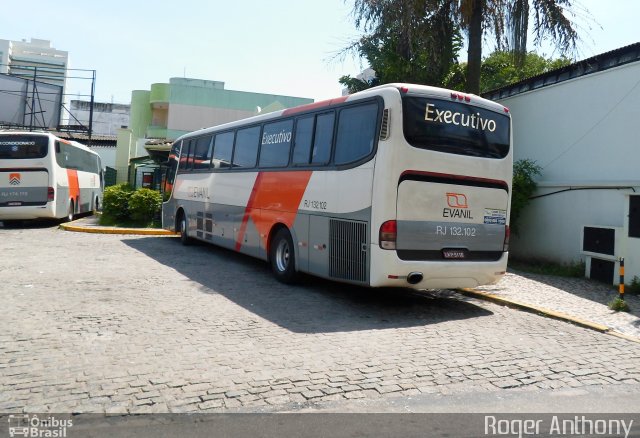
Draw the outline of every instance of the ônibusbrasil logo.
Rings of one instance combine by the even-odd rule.
[[[31,415],[25,414],[23,415],[9,415],[8,421],[9,425],[9,437],[15,437],[62,438],[67,437],[67,429],[73,426],[73,419],[61,419],[51,415],[41,419],[37,414]]]

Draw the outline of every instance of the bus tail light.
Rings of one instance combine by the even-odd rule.
[[[48,194],[47,201],[49,202],[54,201],[55,193],[55,189],[52,187],[48,187],[47,194]]]
[[[383,249],[392,250],[396,249],[397,231],[397,222],[394,220],[390,220],[383,223],[380,228],[379,237],[380,247]]]
[[[505,227],[505,234],[503,247],[503,251],[506,252],[509,250],[510,230],[510,228],[507,224]]]

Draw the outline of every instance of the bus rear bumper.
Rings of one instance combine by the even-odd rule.
[[[52,203],[47,203],[47,205],[37,206],[24,206],[0,207],[0,221],[7,220],[27,220],[43,218],[55,218],[55,210]]]
[[[372,253],[370,283],[370,287],[406,287],[416,289],[435,289],[470,288],[497,283],[506,274],[508,252],[503,253],[498,261],[407,261],[399,259],[394,251],[390,251],[373,248]],[[416,283],[417,274],[422,274],[422,279]]]

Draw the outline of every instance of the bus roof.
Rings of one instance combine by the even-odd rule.
[[[43,131],[27,131],[5,130],[0,130],[0,136],[26,135],[43,136],[49,137],[67,144],[69,144],[78,148],[84,150],[93,154],[100,155],[87,146],[74,140],[67,140],[59,137],[49,132]]]
[[[393,90],[398,93],[419,94],[426,94],[445,99],[455,99],[486,108],[497,112],[508,111],[504,106],[474,94],[470,94],[448,89],[424,85],[401,83],[389,83],[364,90],[353,94],[297,106],[265,114],[260,114],[243,119],[197,130],[178,137],[175,141],[233,128],[239,126],[262,122],[277,118],[281,116],[287,116],[332,106],[343,103],[380,95],[387,90]]]

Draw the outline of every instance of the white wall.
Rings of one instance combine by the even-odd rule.
[[[0,40],[0,73],[7,74],[8,70],[9,58],[10,45],[10,41],[6,40]]]
[[[118,130],[124,126],[128,128],[130,117],[128,112],[106,112],[94,111],[93,116],[93,135],[117,135]],[[75,109],[72,107],[70,112],[75,118],[70,118],[70,124],[77,124],[76,119],[87,127],[89,123],[90,113],[88,110]]]
[[[510,108],[513,118],[514,160],[530,158],[543,168],[539,181],[538,195],[570,189],[580,189],[534,199],[526,210],[522,219],[520,235],[513,238],[511,247],[514,255],[541,257],[563,262],[575,261],[581,258],[581,234],[583,225],[623,226],[625,219],[626,195],[634,192],[627,186],[632,186],[640,193],[640,88],[640,61],[503,99],[499,102]]]
[[[103,169],[108,166],[109,167],[116,168],[116,152],[117,148],[113,146],[104,146],[92,145],[91,150],[99,154],[101,159]]]

